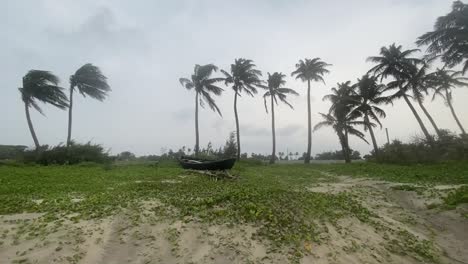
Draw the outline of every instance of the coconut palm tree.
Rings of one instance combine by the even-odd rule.
[[[222,115],[219,109],[211,95],[214,94],[218,96],[222,93],[223,89],[215,85],[216,83],[225,80],[222,78],[210,78],[212,74],[219,69],[213,64],[201,65],[196,64],[194,68],[194,72],[190,79],[186,78],[180,78],[179,80],[182,85],[188,90],[194,89],[196,94],[195,97],[195,146],[194,150],[196,157],[200,151],[199,146],[198,108],[199,105],[203,107],[206,102],[212,110],[216,112],[221,116]]]
[[[257,66],[251,60],[240,58],[235,60],[234,64],[231,64],[230,70],[229,74],[227,71],[221,70],[221,71],[225,76],[224,80],[226,85],[231,85],[235,93],[234,98],[234,109],[236,125],[237,147],[237,158],[239,161],[241,152],[240,143],[240,133],[239,120],[237,108],[237,98],[244,92],[251,96],[257,93],[257,88],[263,88],[262,81],[260,80],[261,72],[255,68]]]
[[[101,71],[98,67],[88,63],[79,68],[74,74],[70,76],[69,115],[68,126],[67,147],[71,144],[72,119],[73,103],[73,93],[76,88],[84,97],[88,96],[97,100],[102,101],[105,99],[108,93],[111,89],[107,82],[107,77],[103,75]]]
[[[327,67],[332,65],[326,63],[318,58],[308,59],[300,60],[296,65],[296,70],[291,73],[291,76],[294,76],[304,82],[307,82],[308,86],[307,94],[308,116],[308,141],[307,152],[306,156],[304,160],[305,163],[310,163],[311,155],[312,134],[311,119],[311,108],[310,95],[311,81],[319,81],[325,83],[323,77],[326,73],[330,73]]]
[[[419,37],[416,43],[419,46],[427,45],[428,58],[434,58],[440,56],[442,61],[449,67],[451,68],[461,63],[463,66],[463,74],[465,74],[468,69],[468,43],[467,39],[468,33],[468,5],[460,1],[454,1],[452,7],[452,11],[446,15],[438,18],[434,26],[434,30],[426,33]]]
[[[314,131],[326,126],[332,127],[338,136],[346,163],[351,163],[351,156],[348,138],[348,135],[353,135],[361,139],[365,142],[368,143],[366,139],[364,138],[364,134],[358,130],[353,127],[356,125],[366,125],[366,123],[362,121],[356,121],[357,116],[356,113],[350,112],[347,111],[348,107],[338,107],[333,111],[331,111],[327,114],[319,113],[324,120],[318,123],[314,127]]]
[[[466,135],[466,132],[460,121],[457,116],[453,107],[453,103],[452,90],[457,87],[462,86],[468,87],[468,78],[462,77],[462,72],[441,69],[437,69],[434,73],[430,74],[433,78],[434,84],[433,88],[434,90],[434,94],[433,99],[438,95],[443,98],[446,104],[450,109],[453,116],[463,135]]]
[[[267,82],[268,86],[268,91],[263,95],[266,112],[268,113],[267,101],[267,97],[270,97],[271,101],[272,126],[272,143],[273,145],[272,150],[272,154],[270,160],[270,164],[275,163],[276,157],[276,147],[275,124],[275,113],[274,109],[275,103],[278,104],[278,100],[284,103],[293,109],[293,107],[286,99],[288,94],[295,95],[300,95],[293,90],[289,88],[283,87],[286,82],[284,79],[287,76],[282,73],[276,72],[272,74],[268,73],[268,78]]]
[[[386,90],[386,86],[378,83],[377,77],[370,76],[366,74],[360,79],[358,79],[357,83],[353,87],[353,101],[352,105],[356,106],[352,111],[360,113],[364,117],[365,127],[369,131],[373,145],[375,155],[378,156],[378,146],[370,120],[375,121],[382,129],[382,125],[379,118],[385,118],[386,114],[383,109],[379,108],[377,105],[389,103],[390,102],[388,97],[383,95]]]
[[[388,47],[382,47],[380,51],[380,56],[372,56],[367,58],[366,60],[377,64],[367,72],[372,73],[376,76],[380,77],[380,81],[388,77],[393,77],[396,81],[397,86],[395,88],[399,90],[393,95],[393,98],[403,97],[416,119],[428,142],[432,145],[433,139],[425,126],[416,110],[408,98],[407,91],[408,85],[404,85],[405,81],[407,83],[415,69],[416,66],[424,63],[421,59],[409,57],[419,49],[403,50],[401,45],[397,46],[393,44]]]
[[[410,77],[406,81],[406,86],[404,90],[411,92],[413,98],[418,104],[430,122],[436,132],[437,136],[440,138],[442,135],[440,130],[435,122],[433,118],[425,107],[423,102],[426,95],[428,95],[428,91],[429,87],[433,84],[432,76],[427,74],[428,65],[425,62],[421,67],[417,67],[410,73]]]
[[[43,112],[39,105],[39,102],[47,103],[63,110],[68,107],[68,100],[61,87],[58,86],[59,81],[58,77],[51,73],[51,72],[39,70],[31,70],[22,78],[23,86],[19,88],[25,107],[25,111],[29,129],[35,145],[36,150],[39,150],[40,145],[31,120],[29,109],[31,107],[35,108],[39,113],[43,114]]]
[[[353,86],[351,85],[351,81],[341,83],[337,83],[337,88],[331,88],[332,93],[326,95],[321,99],[324,101],[329,100],[332,104],[330,107],[329,112],[340,110],[337,108],[345,108],[349,113],[356,103],[354,97]]]

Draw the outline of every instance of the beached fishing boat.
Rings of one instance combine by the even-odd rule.
[[[228,170],[232,168],[234,166],[236,159],[234,158],[219,160],[208,160],[200,159],[189,157],[183,157],[179,159],[180,166],[181,165],[184,169],[201,170]]]

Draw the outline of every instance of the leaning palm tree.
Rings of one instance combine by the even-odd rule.
[[[300,79],[301,81],[306,82],[307,80],[308,88],[307,96],[308,112],[308,141],[307,152],[306,156],[304,160],[305,163],[310,163],[311,155],[312,134],[311,119],[311,113],[310,90],[311,86],[310,85],[311,81],[319,81],[325,83],[323,77],[326,73],[330,73],[327,67],[332,65],[324,62],[319,59],[321,58],[310,59],[300,60],[296,65],[296,70],[291,73],[291,76],[296,76],[296,79]]]
[[[418,51],[419,49],[403,50],[401,45],[397,46],[393,44],[388,47],[382,47],[380,51],[380,56],[372,56],[367,58],[368,61],[378,64],[371,68],[368,73],[372,73],[382,80],[388,77],[392,77],[396,80],[394,88],[398,90],[393,96],[394,98],[403,97],[416,119],[428,142],[432,145],[433,139],[425,126],[416,110],[408,98],[406,93],[409,86],[403,84],[407,83],[418,64],[424,63],[421,59],[410,57],[412,54]]]
[[[349,142],[348,135],[353,135],[361,139],[365,142],[368,143],[366,139],[364,138],[364,134],[358,130],[353,127],[356,125],[365,125],[364,121],[358,121],[354,120],[358,117],[355,113],[347,111],[348,107],[336,107],[335,111],[331,111],[327,114],[319,113],[324,120],[318,123],[314,127],[314,131],[326,126],[329,126],[333,128],[339,139],[346,164],[351,162]]]
[[[89,96],[100,101],[102,101],[106,98],[107,94],[111,89],[107,82],[107,78],[103,75],[101,71],[98,67],[88,63],[79,68],[74,74],[70,76],[69,116],[68,124],[67,147],[71,144],[72,119],[73,101],[73,93],[76,88],[84,97]]]
[[[235,60],[234,64],[231,64],[230,70],[229,74],[227,71],[221,70],[221,71],[225,76],[224,80],[226,85],[231,85],[235,93],[234,98],[234,109],[236,125],[237,147],[237,158],[239,161],[241,152],[240,143],[240,135],[239,120],[237,108],[237,98],[244,92],[251,96],[257,93],[257,87],[263,87],[262,82],[260,79],[261,73],[259,70],[255,69],[256,65],[251,60],[240,58]]]
[[[52,72],[37,70],[30,70],[23,78],[23,87],[19,88],[25,107],[25,111],[29,129],[33,139],[36,149],[39,151],[40,145],[31,120],[29,109],[31,107],[35,108],[39,113],[44,114],[38,103],[41,102],[50,104],[58,108],[63,110],[68,107],[68,100],[61,87],[58,86],[59,81],[58,77],[51,73]]]
[[[410,76],[407,81],[406,85],[408,86],[406,90],[411,91],[412,96],[414,100],[416,100],[422,110],[432,125],[438,137],[441,138],[442,134],[432,116],[425,107],[423,102],[426,95],[428,95],[428,90],[433,84],[432,76],[426,73],[429,66],[425,63],[420,67],[415,69],[411,72]]]
[[[435,58],[440,56],[442,61],[449,67],[451,68],[459,64],[463,64],[463,73],[465,74],[468,69],[468,43],[467,39],[468,33],[468,5],[460,1],[454,1],[452,7],[452,11],[446,15],[438,18],[434,26],[434,30],[426,33],[419,37],[416,43],[419,46],[427,45],[428,58]]]
[[[450,109],[453,116],[463,135],[466,135],[466,132],[455,112],[453,105],[452,89],[458,87],[463,86],[468,87],[468,78],[462,77],[461,74],[463,73],[449,70],[439,69],[430,75],[433,76],[434,85],[433,87],[435,91],[434,94],[433,99],[438,95],[443,98],[446,104]]]
[[[266,112],[268,113],[267,101],[267,97],[270,97],[271,101],[272,126],[272,154],[270,160],[270,164],[275,163],[276,157],[276,147],[275,124],[275,114],[274,107],[276,102],[277,105],[279,100],[287,105],[292,109],[293,109],[292,105],[286,100],[287,94],[296,95],[300,95],[293,90],[289,88],[283,87],[286,82],[284,79],[287,76],[281,73],[276,72],[272,74],[268,73],[268,78],[267,82],[268,86],[268,91],[263,95]]]
[[[353,95],[354,101],[353,103],[356,107],[351,111],[360,113],[364,117],[365,127],[369,131],[373,145],[375,155],[378,156],[378,147],[377,143],[371,123],[371,119],[374,121],[382,128],[382,125],[379,118],[385,118],[386,114],[383,109],[382,109],[376,105],[389,103],[389,97],[383,95],[386,90],[386,86],[378,83],[377,77],[373,77],[366,74],[353,86]]]
[[[199,153],[199,138],[198,115],[198,107],[200,104],[203,108],[205,101],[212,110],[216,112],[221,116],[221,113],[219,109],[211,95],[211,93],[219,96],[222,93],[223,89],[215,85],[216,82],[223,81],[223,78],[210,78],[213,72],[216,72],[218,68],[214,64],[200,65],[196,64],[194,68],[194,72],[190,79],[186,78],[180,78],[179,80],[182,86],[183,86],[188,90],[194,89],[196,94],[195,97],[195,146],[194,151],[196,157]]]

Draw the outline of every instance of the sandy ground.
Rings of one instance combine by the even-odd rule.
[[[125,211],[106,219],[74,222],[68,219],[62,221],[49,223],[42,221],[43,214],[25,214],[0,216],[0,263],[136,263],[140,264],[153,263],[286,263],[290,262],[288,249],[273,249],[269,243],[255,236],[256,227],[246,225],[242,226],[210,225],[196,222],[184,223],[179,221],[171,222],[160,219],[152,213],[152,208],[162,205],[157,201],[145,201],[139,211]],[[468,208],[462,206],[454,210],[427,209],[429,204],[440,203],[440,197],[450,190],[459,186],[435,186],[422,193],[397,190],[393,187],[399,184],[373,180],[340,177],[338,182],[314,185],[308,188],[313,192],[352,192],[369,209],[376,214],[370,223],[363,223],[352,217],[346,217],[333,224],[329,223],[321,223],[327,231],[323,233],[323,242],[319,244],[304,242],[303,246],[307,254],[299,259],[300,263],[428,263],[427,260],[408,249],[422,244],[411,243],[415,237],[417,242],[429,241],[433,244],[440,263],[468,263],[468,219],[461,214],[468,212]]]

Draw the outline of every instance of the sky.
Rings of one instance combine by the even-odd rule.
[[[79,142],[100,143],[113,154],[130,151],[138,155],[159,154],[165,150],[194,146],[194,92],[185,90],[178,81],[180,77],[190,77],[195,64],[213,63],[222,69],[228,69],[235,58],[251,58],[263,73],[282,72],[287,75],[287,87],[294,89],[301,95],[289,98],[295,110],[283,105],[276,107],[277,151],[305,153],[307,145],[307,113],[306,84],[294,79],[290,75],[299,59],[319,57],[330,65],[330,73],[324,76],[325,83],[312,83],[312,124],[320,121],[319,111],[326,113],[331,103],[321,100],[338,82],[355,81],[373,66],[365,60],[369,56],[378,55],[380,47],[394,43],[402,45],[405,49],[416,48],[414,43],[417,37],[431,29],[437,17],[450,12],[451,0],[332,0],[328,1],[308,0],[250,0],[214,1],[209,0],[133,1],[99,0],[4,0],[0,12],[0,91],[0,144],[33,146],[33,142],[27,124],[23,105],[17,88],[21,86],[21,79],[30,69],[49,70],[60,77],[62,87],[69,89],[68,79],[82,64],[89,63],[99,66],[108,78],[112,91],[103,103],[75,93],[72,138]],[[263,90],[256,97],[242,96],[238,102],[242,152],[271,153],[271,116],[265,112],[262,96]],[[225,91],[216,100],[222,112],[222,118],[208,108],[200,110],[200,143],[203,148],[209,141],[216,147],[223,146],[231,131],[235,130],[232,89],[223,85]],[[44,116],[35,111],[30,114],[41,144],[56,145],[66,140],[67,128],[67,112],[44,105]],[[398,101],[391,105],[382,106],[388,115],[382,122],[384,128],[388,128],[391,140],[398,139],[405,141],[421,134],[418,124],[404,101]],[[450,112],[440,98],[432,102],[429,96],[424,103],[440,127],[460,133]],[[324,128],[313,133],[312,154],[340,149],[337,137],[331,128]],[[459,88],[454,91],[454,107],[464,125],[468,127],[468,88]],[[364,154],[370,151],[371,145],[351,137],[350,146]],[[386,143],[385,129],[377,129],[375,133],[379,144]],[[430,132],[434,133],[427,119],[422,117]],[[222,76],[218,71],[214,76]]]

